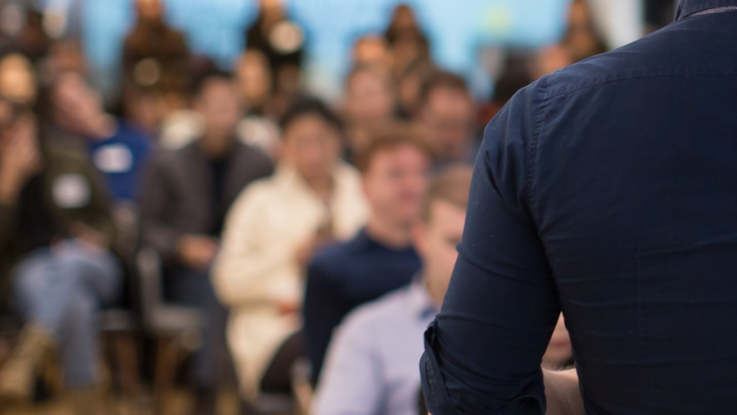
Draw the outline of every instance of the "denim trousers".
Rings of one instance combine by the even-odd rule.
[[[75,241],[68,240],[49,248],[42,248],[31,253],[19,262],[13,271],[14,292],[13,297],[14,303],[26,322],[40,326],[52,335],[59,349],[65,383],[68,388],[81,388],[94,385],[97,381],[95,368],[100,353],[98,312],[104,306],[115,302],[121,293],[122,267],[116,256],[104,249],[91,249]]]

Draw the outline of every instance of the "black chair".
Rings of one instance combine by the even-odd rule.
[[[156,340],[156,358],[154,380],[155,414],[163,414],[167,397],[173,388],[177,367],[183,356],[198,349],[202,342],[202,331],[206,325],[205,316],[198,309],[191,307],[183,307],[165,303],[162,292],[163,268],[159,254],[154,248],[144,247],[136,255],[136,265],[138,270],[142,320],[144,329]]]

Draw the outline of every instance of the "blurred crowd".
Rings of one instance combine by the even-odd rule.
[[[324,103],[301,85],[306,40],[299,24],[287,15],[279,0],[261,0],[259,16],[244,34],[246,46],[233,68],[220,68],[207,58],[191,53],[185,35],[167,24],[161,0],[136,0],[137,20],[125,42],[117,103],[105,102],[95,86],[80,43],[50,33],[47,16],[31,8],[24,9],[17,28],[3,31],[0,38],[0,303],[3,316],[20,321],[20,328],[2,339],[12,346],[0,348],[0,405],[31,405],[39,399],[39,383],[50,383],[49,366],[58,368],[54,392],[81,414],[104,414],[111,383],[103,351],[104,330],[99,317],[107,310],[122,310],[135,318],[130,330],[135,352],[127,360],[128,382],[151,384],[159,401],[170,382],[179,382],[195,396],[191,414],[213,414],[219,390],[236,381],[245,411],[265,411],[263,402],[287,402],[290,411],[316,414],[417,414],[420,410],[418,361],[422,351],[422,333],[442,304],[463,229],[472,165],[486,124],[518,90],[546,74],[607,50],[584,0],[571,2],[566,32],[559,42],[534,52],[510,50],[491,97],[477,103],[464,78],[434,65],[431,42],[408,5],[395,7],[384,33],[367,33],[355,42],[340,101]],[[562,317],[543,362],[552,368],[572,364],[571,347]],[[160,288],[150,289],[139,260],[144,251],[157,260]],[[200,335],[193,341],[166,342],[192,330]],[[171,355],[190,349],[183,370]],[[187,318],[187,311],[196,311],[199,318]]]

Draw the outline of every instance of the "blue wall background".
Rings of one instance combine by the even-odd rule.
[[[478,48],[483,45],[515,45],[535,47],[557,41],[563,30],[568,0],[287,0],[287,6],[291,17],[306,29],[309,55],[307,70],[308,85],[318,92],[328,96],[334,95],[347,68],[350,48],[353,41],[362,34],[384,32],[391,10],[401,1],[414,5],[421,25],[432,41],[434,58],[441,66],[471,76],[478,68]],[[255,20],[258,0],[165,0],[167,20],[175,27],[187,33],[193,51],[211,56],[224,68],[230,68],[244,44],[244,29]],[[122,44],[135,19],[132,0],[82,0],[82,16],[86,51],[102,86],[112,87],[115,83]]]

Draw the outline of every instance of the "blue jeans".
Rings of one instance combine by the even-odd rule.
[[[92,251],[73,241],[64,241],[53,249],[45,248],[33,252],[22,260],[13,270],[14,292],[14,301],[26,321],[41,326],[53,335],[60,352],[66,385],[72,389],[95,385],[95,365],[99,354],[97,313],[101,307],[114,302],[121,293],[122,268],[117,258],[108,251]]]

